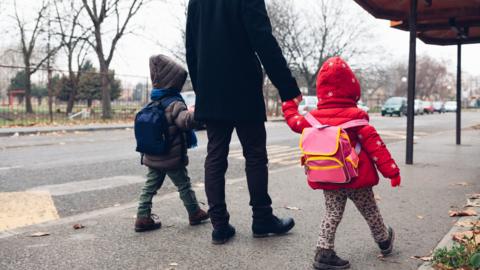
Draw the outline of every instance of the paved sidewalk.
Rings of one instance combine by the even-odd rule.
[[[298,223],[291,233],[285,236],[262,239],[252,239],[250,227],[251,222],[246,183],[244,179],[228,179],[227,192],[232,223],[237,229],[237,236],[225,246],[213,246],[210,242],[211,229],[209,223],[193,228],[187,225],[186,214],[176,193],[171,193],[155,199],[154,210],[159,215],[164,226],[161,230],[149,233],[137,234],[133,232],[133,225],[136,202],[114,207],[0,234],[0,269],[210,269],[310,269],[320,221],[324,210],[322,192],[308,189],[302,170],[298,165],[271,171],[270,189],[276,213],[281,216],[293,216]],[[447,213],[453,207],[462,207],[465,202],[465,194],[480,192],[480,130],[465,130],[463,134],[464,146],[453,145],[454,133],[450,132],[429,136],[418,140],[415,146],[415,166],[401,166],[404,183],[402,189],[392,189],[389,182],[385,180],[375,189],[385,221],[396,229],[397,237],[396,248],[393,256],[382,260],[377,258],[379,251],[370,236],[367,225],[350,201],[338,232],[336,244],[338,254],[351,261],[352,269],[408,270],[417,268],[421,262],[409,258],[415,255],[427,255],[451,228],[456,219],[450,218]],[[388,145],[399,164],[403,164],[405,146],[403,142]],[[206,202],[202,185],[196,187],[199,201]],[[36,232],[48,232],[49,236],[33,238],[28,236]],[[84,225],[85,229],[75,230],[71,227],[77,223]],[[301,210],[287,210],[285,206],[297,207]]]

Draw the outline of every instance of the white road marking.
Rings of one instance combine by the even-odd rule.
[[[300,163],[300,151],[298,147],[287,146],[283,145],[268,145],[267,148],[268,155],[270,164],[291,165]],[[244,160],[243,154],[242,154],[241,150],[237,150],[230,152],[234,154],[229,154],[229,158]]]
[[[8,170],[13,169],[21,168],[24,167],[19,165],[17,166],[4,167],[0,167],[0,171]]]
[[[287,153],[291,154],[292,152],[294,153],[299,151],[299,149],[298,148],[288,147],[289,148],[284,148],[280,149],[270,150],[267,148],[267,151],[269,156],[279,154]],[[243,153],[238,153],[233,154],[229,154],[230,159],[231,158],[235,158],[239,159],[243,158]]]
[[[45,191],[49,192],[53,196],[58,196],[72,194],[89,191],[93,191],[109,189],[134,184],[141,183],[145,182],[145,178],[140,176],[130,176],[127,175],[123,176],[118,176],[91,180],[72,182],[54,185],[39,186],[26,191]]]

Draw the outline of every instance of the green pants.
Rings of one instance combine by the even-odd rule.
[[[149,168],[148,170],[147,179],[142,191],[139,201],[139,205],[137,215],[137,217],[150,217],[152,205],[152,200],[154,196],[161,187],[167,174],[170,177],[172,181],[177,188],[181,199],[189,215],[192,215],[197,212],[200,208],[194,192],[191,187],[190,179],[186,168],[182,168],[177,170],[163,171],[156,170]]]

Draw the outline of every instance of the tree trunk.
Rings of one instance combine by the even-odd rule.
[[[75,99],[77,92],[77,84],[75,76],[73,72],[71,70],[69,73],[69,83],[71,88],[70,91],[67,104],[66,114],[68,115],[72,113],[74,105]]]
[[[105,119],[110,119],[112,118],[111,107],[111,101],[110,86],[108,74],[108,67],[105,61],[100,61],[102,84],[102,118]]]
[[[90,110],[91,109],[93,101],[92,99],[88,99],[87,102],[87,106]]]
[[[33,109],[31,99],[31,74],[30,67],[29,63],[26,63],[25,70],[25,97],[26,113],[32,114],[33,113]]]

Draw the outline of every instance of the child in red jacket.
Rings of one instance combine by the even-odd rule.
[[[359,176],[347,184],[310,183],[311,188],[324,190],[326,212],[321,225],[314,265],[315,269],[345,269],[350,267],[349,262],[338,257],[334,251],[334,242],[336,230],[342,218],[347,199],[351,199],[367,222],[369,226],[374,239],[384,256],[390,255],[392,251],[394,238],[394,232],[392,228],[386,227],[377,206],[372,187],[378,184],[379,180],[377,168],[386,178],[390,178],[393,187],[399,186],[401,181],[399,169],[379,135],[373,126],[369,125],[346,129],[353,146],[359,154]],[[318,108],[310,113],[322,124],[337,126],[349,121],[359,119],[369,120],[368,114],[357,107],[357,103],[361,95],[360,85],[355,75],[345,61],[338,57],[334,57],[326,60],[318,75],[317,84]],[[283,103],[282,109],[287,123],[293,131],[300,133],[310,125],[298,111],[298,100]]]

